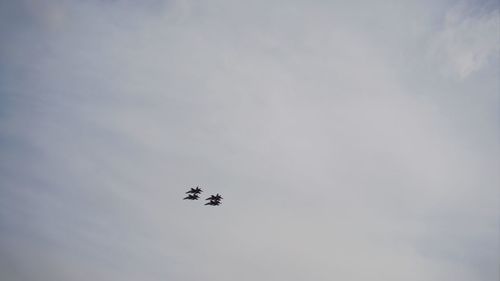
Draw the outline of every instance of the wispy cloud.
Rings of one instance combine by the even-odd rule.
[[[441,59],[444,67],[444,71],[450,72],[464,78],[477,71],[489,64],[493,64],[498,61],[498,56],[500,52],[500,11],[498,6],[487,5],[478,7],[471,2],[460,2],[446,12],[443,29],[435,39],[434,59]]]

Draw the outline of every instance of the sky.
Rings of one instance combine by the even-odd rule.
[[[146,0],[142,1],[122,0],[0,0],[0,269],[3,281],[138,281],[235,281],[275,280],[356,281],[490,281],[499,279],[500,93],[499,87],[500,7],[497,1],[410,0],[406,1],[236,0]],[[225,199],[220,207],[203,206],[203,202],[182,200],[185,191],[197,185],[204,189],[203,197],[219,192]]]

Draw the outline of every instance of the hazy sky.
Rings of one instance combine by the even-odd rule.
[[[2,281],[261,281],[369,281],[490,281],[499,279],[500,94],[499,90],[500,6],[497,1],[386,0],[382,1],[258,0],[170,0],[84,0],[0,0],[0,272]],[[205,195],[220,193],[224,196],[223,206],[211,207],[182,199],[186,190],[199,184]]]

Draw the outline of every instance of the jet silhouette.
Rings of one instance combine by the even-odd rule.
[[[223,199],[221,195],[217,194],[218,195],[212,195],[209,197],[205,199],[210,201],[204,205],[206,205],[217,206],[221,204],[221,200]]]
[[[202,188],[201,190],[198,186],[196,188],[192,188],[188,191],[185,193],[190,194],[192,194],[197,195],[201,193],[202,192]]]
[[[182,199],[185,200],[198,200],[199,198],[200,197],[196,194],[190,194],[186,197]]]
[[[218,206],[222,203],[220,201],[212,200],[210,201],[204,205]]]
[[[219,201],[224,198],[220,195],[218,193],[217,195],[213,196],[215,195],[212,195],[205,200],[212,200],[210,201],[216,200],[214,201]]]

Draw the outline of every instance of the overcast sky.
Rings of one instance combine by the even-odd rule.
[[[497,1],[386,0],[382,1],[258,0],[164,0],[81,0],[0,0],[0,272],[2,281],[200,281],[335,281],[491,281],[499,279],[499,133],[500,95],[499,90],[500,6]],[[187,189],[198,185],[205,190],[203,197],[219,192],[225,199],[220,207],[203,206],[203,202],[182,200]]]

